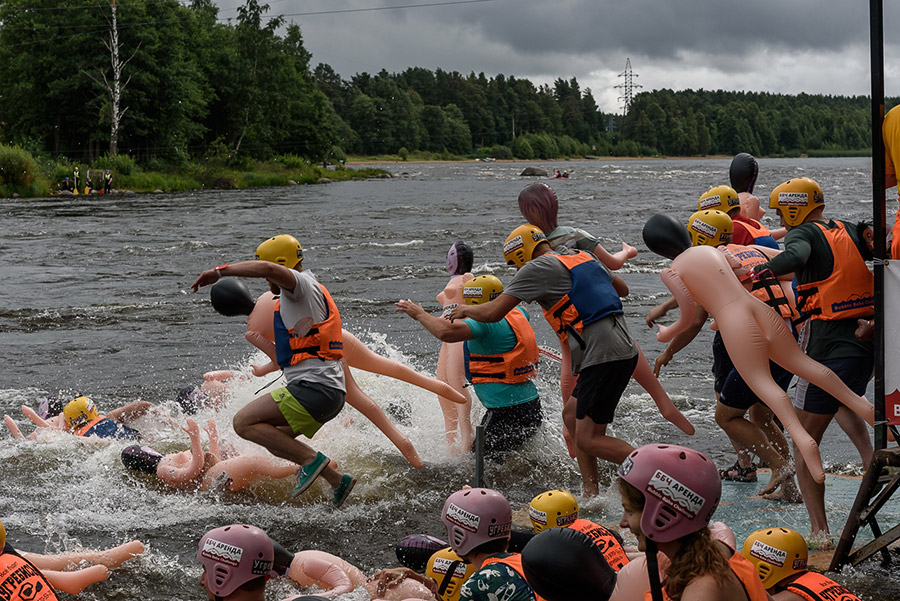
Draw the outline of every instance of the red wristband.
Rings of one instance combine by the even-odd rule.
[[[223,264],[218,266],[214,268],[217,274],[221,279],[222,276],[220,270],[223,269],[229,265],[229,263],[225,263]]]

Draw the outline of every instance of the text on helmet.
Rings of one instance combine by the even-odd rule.
[[[657,470],[647,485],[647,491],[677,511],[691,519],[698,516],[705,502],[704,498],[662,470]]]
[[[450,503],[446,515],[447,520],[456,525],[466,530],[473,532],[477,532],[480,522],[480,517],[472,513],[465,510],[453,503]]]
[[[207,538],[201,551],[201,556],[235,567],[239,565],[243,554],[243,549],[239,547],[220,541],[211,538]]]

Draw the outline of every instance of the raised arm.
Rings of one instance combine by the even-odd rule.
[[[226,264],[213,269],[203,271],[194,282],[191,287],[194,292],[198,291],[200,287],[216,283],[222,277],[245,277],[264,278],[285,290],[294,291],[296,280],[292,270],[282,265],[265,261],[245,261],[233,264]]]
[[[187,452],[166,455],[157,466],[157,476],[168,485],[178,488],[183,488],[193,484],[203,471],[205,459],[201,441],[199,427],[193,419],[189,418],[186,421],[187,425],[184,429],[190,437],[191,445],[190,457],[186,457]]]
[[[506,293],[501,293],[500,296],[490,302],[478,305],[459,305],[450,313],[450,322],[466,318],[470,318],[480,322],[489,323],[498,322],[510,312],[521,300]]]
[[[420,305],[408,300],[402,300],[395,303],[397,310],[405,313],[423,325],[430,333],[441,341],[450,343],[471,340],[472,336],[470,328],[461,321],[452,322],[446,319],[436,317],[426,312]]]

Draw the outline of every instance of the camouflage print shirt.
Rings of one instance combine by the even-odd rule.
[[[536,601],[535,595],[525,578],[508,565],[500,563],[491,563],[474,572],[470,578],[463,584],[460,590],[460,601]],[[508,557],[510,553],[500,553],[490,557],[503,558]]]

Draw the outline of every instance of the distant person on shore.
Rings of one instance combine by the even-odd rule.
[[[79,167],[76,165],[73,170],[72,183],[73,190],[77,193],[80,187],[80,178]]]
[[[86,181],[85,194],[89,194],[94,192],[94,188],[93,181],[90,170],[87,170]]]
[[[70,177],[66,176],[60,185],[60,191],[71,191],[72,187],[70,181]]]
[[[110,169],[106,169],[103,175],[103,184],[102,193],[108,194],[112,192],[112,188],[111,186],[113,177]]]

